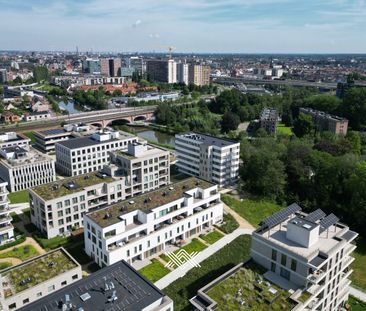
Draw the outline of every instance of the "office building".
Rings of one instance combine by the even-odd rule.
[[[84,216],[84,229],[85,251],[99,266],[108,266],[122,260],[132,263],[137,260],[141,260],[165,251],[165,248],[171,244],[178,244],[184,240],[190,239],[212,228],[212,226],[222,221],[223,217],[223,207],[217,185],[192,177],[187,179],[156,190],[90,213]]]
[[[147,63],[147,73],[151,79],[157,82],[170,83],[176,83],[177,81],[177,77],[176,62],[172,59],[169,59],[165,60],[148,60]]]
[[[136,56],[131,56],[133,57],[126,58],[125,61],[126,67],[132,69],[140,75],[143,75],[145,72],[145,67],[143,58]]]
[[[14,146],[10,147],[6,147],[0,150],[0,154],[2,158],[0,161],[0,175],[3,180],[7,182],[9,191],[13,192],[23,190],[40,185],[51,182],[56,180],[55,165],[55,161],[51,158],[39,152],[32,148],[28,150],[18,146]]]
[[[95,74],[100,74],[101,72],[101,67],[99,59],[95,59],[87,58],[82,63],[82,69],[84,73]]]
[[[55,144],[56,160],[57,170],[62,174],[69,176],[73,176],[99,170],[103,168],[103,166],[109,162],[109,151],[120,150],[127,150],[128,142],[137,142],[138,138],[130,134],[123,132],[106,132],[98,132],[91,135],[62,141]]]
[[[2,84],[7,82],[7,70],[5,69],[0,69],[0,83],[2,83]]]
[[[349,277],[352,272],[350,265],[354,259],[351,255],[356,247],[352,242],[359,235],[355,232],[351,231],[345,224],[339,223],[339,219],[333,214],[327,215],[319,209],[309,214],[302,213],[301,208],[297,204],[293,204],[288,207],[276,213],[263,221],[258,229],[252,234],[251,255],[253,260],[268,270],[264,277],[293,291],[300,302],[293,310],[316,310],[329,311],[338,310],[348,299],[350,282]]]
[[[90,311],[97,311],[101,310],[108,311],[173,311],[173,301],[150,282],[143,277],[138,272],[125,262],[122,261],[113,265],[100,270],[94,273],[43,298],[20,309],[19,311],[57,311],[61,310]]]
[[[177,63],[177,83],[183,83],[187,85],[189,84],[189,64],[185,63]]]
[[[17,146],[27,149],[29,148],[30,139],[22,134],[21,134],[14,132],[0,132],[0,149],[1,149],[8,147]]]
[[[86,212],[107,206],[122,200],[128,199],[135,195],[169,184],[169,155],[166,151],[148,146],[131,146],[127,152],[117,151],[111,154],[112,164],[105,166],[102,170],[61,180],[30,189],[30,205],[32,222],[48,239],[68,232],[75,228],[83,226],[83,217]]]
[[[339,135],[346,135],[348,128],[348,120],[344,118],[328,114],[324,112],[312,109],[313,108],[300,108],[299,112],[307,115],[311,116],[314,124],[319,131],[329,131],[334,134]]]
[[[264,129],[269,135],[275,135],[277,131],[278,114],[276,109],[270,108],[264,108],[261,113],[260,118],[260,128]]]
[[[189,67],[189,83],[192,83],[198,86],[210,85],[210,78],[211,70],[210,66],[204,65],[194,64],[190,64]]]
[[[222,139],[203,134],[190,132],[190,133],[179,134],[175,135],[175,144],[177,160],[176,166],[178,167],[179,171],[188,175],[195,176],[217,184],[221,187],[232,185],[236,182],[239,172],[239,161],[240,143],[224,139]]]
[[[9,202],[8,197],[7,182],[3,181],[0,177],[0,245],[2,245],[12,241],[14,238],[14,228],[11,222],[12,221],[12,217],[10,215]]]
[[[37,310],[32,308],[31,305],[43,298],[65,288],[82,279],[82,274],[81,267],[74,258],[69,255],[63,248],[59,248],[37,257],[33,258],[15,266],[5,269],[0,272],[0,291],[1,293],[0,298],[1,310],[5,311],[18,310],[25,308],[28,310]],[[54,301],[55,304],[59,303]]]
[[[120,58],[102,58],[100,61],[100,68],[101,74],[110,77],[114,77],[121,76],[121,67],[122,63]]]

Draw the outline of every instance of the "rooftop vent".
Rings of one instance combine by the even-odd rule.
[[[110,219],[112,217],[111,213],[106,213],[104,217],[104,219]]]
[[[73,190],[79,188],[79,185],[77,184],[73,181],[70,181],[65,184],[63,185],[69,190]]]
[[[59,185],[58,184],[54,184],[53,186],[52,184],[52,190],[55,191],[59,189]]]
[[[132,200],[128,202],[130,203],[128,204],[132,204],[136,203]]]
[[[85,293],[81,295],[80,294],[80,299],[84,302],[91,298],[90,294],[86,292],[87,293]]]
[[[23,279],[22,282],[21,280],[19,284],[22,286],[23,286],[32,282],[32,278],[31,277],[27,277],[29,278]]]
[[[84,180],[88,180],[90,177],[91,176],[88,175],[84,176]]]
[[[169,187],[169,190],[172,190],[170,191],[174,190],[174,187]]]

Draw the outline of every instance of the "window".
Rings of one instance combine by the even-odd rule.
[[[42,296],[42,292],[38,292],[36,295],[36,297],[41,297]]]
[[[286,266],[287,256],[284,254],[282,254],[281,257],[281,264],[284,266]]]
[[[65,200],[65,206],[70,206],[70,200]]]
[[[276,264],[272,262],[271,265],[271,270],[272,272],[276,272]]]
[[[78,275],[76,274],[72,276],[72,278],[73,280],[78,279]]]
[[[75,196],[72,200],[73,204],[76,204],[78,202],[78,198],[76,197]]]
[[[273,249],[272,250],[272,260],[277,261],[277,250]]]
[[[14,303],[10,305],[9,306],[10,311],[11,309],[15,309],[16,307],[16,303]]]
[[[287,280],[290,280],[290,271],[287,270],[281,267],[280,271],[280,275]]]
[[[291,270],[296,271],[297,265],[297,261],[294,259],[292,259],[291,262]]]
[[[55,286],[53,285],[52,285],[48,287],[48,292],[51,292],[55,290]]]
[[[63,281],[62,283],[61,281],[61,286],[63,286],[67,285],[67,281]]]
[[[25,304],[29,303],[29,298],[27,298],[23,300],[23,304]]]

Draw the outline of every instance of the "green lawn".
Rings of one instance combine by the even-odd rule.
[[[223,195],[222,200],[232,209],[254,226],[257,227],[260,222],[269,216],[283,208],[283,207],[271,202],[263,200],[256,200],[244,199],[242,202],[229,195]]]
[[[183,311],[193,310],[188,300],[196,295],[198,290],[230,269],[239,263],[244,261],[250,257],[250,241],[251,239],[249,235],[239,237],[205,260],[200,263],[201,267],[191,269],[187,274],[170,284],[167,288],[163,289],[163,292],[167,294],[174,302],[174,311]]]
[[[351,265],[351,266],[354,271],[351,275],[351,279],[354,285],[361,288],[361,289],[366,290],[366,275],[365,271],[366,263],[366,239],[360,236],[357,240],[357,246],[356,250],[352,254],[355,259],[355,260]]]
[[[71,238],[69,237],[57,236],[53,238],[49,239],[44,238],[39,236],[40,235],[35,234],[34,237],[36,240],[42,247],[43,248],[48,251],[65,245],[71,242]]]
[[[17,258],[23,261],[30,258],[35,256],[39,254],[35,248],[31,245],[26,245],[19,247],[15,247],[11,250],[0,254],[0,258],[4,258],[13,257]]]
[[[29,201],[29,199],[28,190],[21,190],[23,191],[13,192],[9,193],[8,197],[10,201],[11,204],[24,203],[30,202]]]
[[[31,140],[31,144],[35,143],[36,140],[35,139],[33,132],[23,132],[23,136],[24,135],[30,139]]]
[[[0,270],[2,270],[12,266],[13,265],[9,262],[1,262],[0,265]]]
[[[288,135],[292,135],[292,131],[291,127],[284,126],[286,125],[282,123],[278,123],[277,128],[277,133],[282,134]]]
[[[224,214],[223,219],[223,224],[219,225],[218,228],[222,231],[227,234],[231,233],[236,230],[239,226],[238,222],[235,219],[231,214]]]
[[[12,219],[12,223],[17,223],[21,221],[21,219],[15,212],[11,212],[10,215],[11,216],[13,220]]]
[[[362,302],[354,297],[352,296],[350,296],[348,302],[351,306],[351,311],[366,311],[366,303]]]
[[[211,244],[213,244],[222,238],[224,235],[216,230],[213,231],[203,236],[201,236],[199,237],[208,243]]]
[[[157,281],[166,275],[171,271],[163,265],[160,261],[156,259],[152,259],[152,263],[146,266],[139,270],[140,273],[148,279],[153,282]]]

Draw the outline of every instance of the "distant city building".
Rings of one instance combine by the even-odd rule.
[[[125,61],[126,67],[129,68],[133,69],[133,71],[136,71],[139,75],[143,75],[145,72],[145,67],[143,58],[135,56],[131,56],[133,57],[126,58]]]
[[[51,115],[49,111],[41,111],[39,112],[30,112],[24,113],[23,119],[27,122],[32,121],[43,120],[48,119],[52,116]]]
[[[43,305],[44,308],[36,308],[32,307],[35,302],[51,294],[71,285],[77,281],[82,279],[82,274],[81,267],[75,259],[68,254],[63,248],[59,248],[6,269],[0,272],[1,291],[0,298],[1,310],[5,311],[18,310],[30,310],[34,311],[53,310],[59,310],[58,305],[59,301],[53,301],[54,309],[49,308]]]
[[[350,266],[354,259],[351,255],[356,247],[352,242],[359,235],[355,232],[351,231],[346,225],[339,223],[339,219],[333,214],[327,216],[323,211],[319,210],[309,214],[302,213],[300,208],[297,204],[293,204],[262,221],[260,228],[252,233],[251,256],[255,261],[268,270],[264,275],[265,278],[286,289],[291,289],[294,293],[294,297],[305,297],[297,299],[300,303],[291,310],[320,310],[328,311],[339,310],[348,300],[350,282],[349,277],[353,271]]]
[[[176,83],[177,81],[177,77],[176,62],[172,59],[169,59],[165,60],[148,60],[147,63],[147,73],[151,79],[157,82],[172,83]]]
[[[88,136],[71,139],[56,143],[55,145],[56,157],[56,163],[58,171],[67,176],[73,176],[99,170],[103,168],[103,166],[109,162],[109,151],[122,150],[127,151],[128,142],[137,142],[138,138],[130,134],[116,131],[117,132],[98,132]]]
[[[14,228],[11,222],[12,221],[12,217],[10,215],[9,202],[8,197],[7,182],[3,181],[0,177],[0,245],[2,245],[12,241],[14,238]]]
[[[4,123],[17,123],[21,121],[21,116],[10,111],[4,111],[1,115],[1,121]]]
[[[189,64],[187,63],[178,63],[177,66],[177,82],[179,83],[183,83],[187,85],[189,84]]]
[[[175,145],[177,160],[176,165],[181,172],[189,175],[198,177],[217,184],[221,187],[232,185],[236,182],[239,172],[239,161],[240,143],[203,134],[190,132],[192,133],[176,134],[175,137]]]
[[[17,146],[22,147],[27,149],[29,148],[29,144],[31,140],[27,137],[21,134],[14,132],[0,132],[0,149],[2,149],[6,147]]]
[[[62,310],[89,311],[97,311],[101,310],[110,311],[118,310],[129,311],[173,311],[173,301],[123,260],[111,266],[103,268],[72,284],[64,286],[59,290],[47,296],[20,309],[19,311],[58,311]]]
[[[277,131],[278,114],[276,109],[272,108],[264,108],[261,113],[260,118],[260,128],[263,128],[267,133],[271,135],[275,135]]]
[[[210,85],[210,78],[211,70],[210,66],[205,65],[191,64],[189,66],[189,83],[192,83],[198,86]]]
[[[193,177],[156,190],[90,213],[84,216],[84,228],[85,252],[100,266],[108,266],[123,259],[131,263],[137,260],[143,260],[165,251],[167,245],[178,244],[209,230],[223,219],[223,207],[217,185]]]
[[[32,97],[35,95],[34,92],[31,88],[23,86],[4,86],[4,97],[7,98],[20,97],[27,96]]]
[[[8,189],[12,192],[28,189],[40,185],[51,182],[56,180],[55,165],[55,161],[51,158],[38,152],[32,148],[28,150],[18,146],[13,146],[0,149],[0,154],[2,158],[0,161],[0,177],[8,183]]]
[[[5,69],[0,69],[0,83],[2,83],[2,84],[7,82],[7,70]]]
[[[328,114],[324,112],[315,110],[310,108],[300,108],[299,112],[307,115],[311,116],[316,127],[321,131],[329,131],[333,133],[334,134],[339,135],[337,134],[345,135],[347,134],[348,126],[348,120],[344,118]]]
[[[99,59],[92,59],[88,58],[84,60],[82,64],[82,68],[84,73],[95,74],[100,74],[101,70],[101,66],[100,61]]]
[[[100,61],[101,74],[106,76],[111,77],[121,76],[121,67],[122,63],[120,58],[101,58]]]

